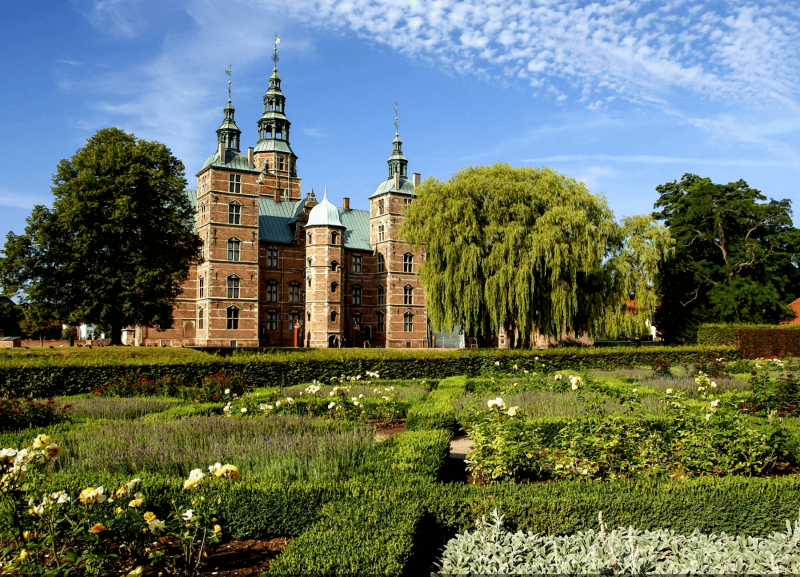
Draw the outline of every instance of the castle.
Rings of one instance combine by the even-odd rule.
[[[239,347],[291,346],[318,347],[363,346],[422,348],[430,346],[424,295],[416,273],[425,256],[398,239],[404,208],[413,201],[420,174],[409,176],[397,125],[386,178],[369,197],[370,211],[351,209],[348,197],[340,208],[333,205],[325,194],[319,203],[313,192],[302,195],[297,158],[290,144],[290,123],[285,114],[286,101],[277,72],[277,49],[273,71],[263,102],[263,113],[258,122],[258,142],[243,153],[240,149],[241,130],[236,125],[229,86],[228,99],[217,135],[217,149],[197,172],[197,189],[185,191],[196,210],[196,233],[202,241],[200,262],[192,265],[174,309],[174,328],[166,330],[144,327],[129,328],[122,334],[125,344],[156,346]]]

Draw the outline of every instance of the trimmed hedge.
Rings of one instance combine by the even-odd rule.
[[[447,352],[431,350],[388,354],[382,351],[366,353],[359,351],[337,355],[317,356],[310,353],[241,355],[224,358],[203,355],[184,361],[147,364],[122,363],[86,365],[66,359],[52,365],[8,362],[0,365],[0,393],[12,396],[32,396],[41,398],[88,393],[131,372],[152,379],[167,376],[181,376],[192,382],[199,382],[203,377],[222,371],[244,375],[250,387],[287,387],[319,379],[323,381],[342,375],[363,375],[368,371],[378,371],[383,379],[437,379],[458,375],[477,376],[485,370],[510,371],[515,363],[522,367],[534,366],[536,356],[552,370],[587,368],[615,368],[640,365],[649,366],[656,360],[664,360],[673,365],[692,363],[711,357],[739,358],[738,351],[731,347],[685,347],[615,348],[561,348],[518,351],[483,350]]]
[[[454,435],[460,428],[452,401],[465,393],[467,386],[467,378],[463,376],[444,378],[428,396],[425,402],[415,404],[408,412],[406,422],[407,431],[435,430],[444,430]]]
[[[800,356],[800,325],[767,325],[745,324],[702,324],[698,330],[698,344],[709,346],[731,346],[738,347],[741,357],[746,358]]]

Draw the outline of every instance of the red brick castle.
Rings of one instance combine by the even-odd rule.
[[[189,277],[174,308],[174,328],[166,331],[145,327],[131,327],[123,333],[126,344],[168,346],[226,347],[301,346],[312,347],[365,346],[422,348],[429,345],[424,295],[416,273],[424,257],[398,238],[404,207],[413,200],[419,174],[409,179],[398,130],[388,162],[388,176],[369,197],[370,211],[352,209],[346,197],[341,208],[333,205],[325,194],[319,203],[312,191],[303,196],[296,163],[298,158],[290,146],[290,125],[285,113],[286,100],[275,65],[263,103],[263,114],[259,120],[257,145],[240,152],[241,131],[236,124],[230,94],[217,135],[217,149],[197,172],[197,189],[186,191],[196,211],[196,233],[203,240],[201,262],[191,265]]]

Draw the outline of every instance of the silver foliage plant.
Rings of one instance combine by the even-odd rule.
[[[691,535],[681,535],[669,530],[639,531],[632,527],[608,530],[599,512],[600,531],[590,530],[567,536],[553,536],[519,532],[512,533],[504,529],[504,516],[495,508],[489,521],[484,517],[476,521],[475,531],[457,535],[448,542],[432,576],[446,575],[527,574],[626,574],[633,575],[656,574],[762,574],[797,573],[800,566],[800,518],[793,525],[786,519],[786,531],[762,538],[729,535],[725,533],[707,535],[695,530]]]

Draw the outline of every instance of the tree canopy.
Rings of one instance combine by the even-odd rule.
[[[195,216],[185,192],[184,166],[164,144],[140,140],[115,127],[99,131],[69,159],[60,161],[53,179],[52,191],[55,197],[52,208],[37,205],[28,219],[24,235],[8,234],[0,267],[0,283],[6,295],[22,295],[24,303],[35,303],[42,316],[46,316],[44,309],[57,319],[69,324],[90,323],[110,327],[112,342],[120,342],[122,327],[134,324],[169,328],[173,325],[172,308],[182,282],[187,278],[189,264],[199,254],[199,239],[194,235],[191,224]]]
[[[742,180],[725,184],[715,184],[709,179],[686,173],[682,179],[655,187],[660,196],[655,205],[654,217],[663,221],[676,241],[674,254],[660,271],[661,302],[656,315],[656,325],[666,340],[674,342],[695,342],[698,325],[704,322],[776,323],[787,318],[788,304],[800,295],[798,260],[800,231],[793,227],[790,200],[771,200]]]
[[[469,333],[484,334],[517,325],[523,335],[537,329],[541,334],[559,336],[563,328],[593,334],[601,330],[610,336],[643,334],[657,302],[655,282],[659,264],[670,250],[672,241],[666,229],[648,216],[630,217],[617,222],[604,197],[591,194],[584,184],[548,168],[515,167],[500,163],[490,166],[466,167],[444,182],[430,177],[416,189],[417,199],[407,207],[400,235],[416,249],[425,248],[426,258],[419,271],[431,323],[435,330],[461,329]]]

